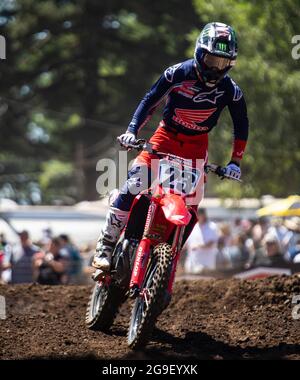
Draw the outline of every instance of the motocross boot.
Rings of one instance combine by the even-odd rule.
[[[120,234],[122,230],[126,224],[128,217],[129,211],[124,211],[111,207],[106,217],[105,224],[101,232],[97,243],[96,250],[93,261],[92,265],[97,269],[107,272],[110,270],[111,260],[112,255],[115,245],[119,238]]]

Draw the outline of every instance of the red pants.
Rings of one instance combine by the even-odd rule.
[[[149,141],[149,142],[153,144],[153,148],[158,151],[172,154],[188,159],[203,159],[207,162],[208,150],[208,134],[205,134],[193,136],[189,136],[179,133],[168,130],[163,127],[164,123],[162,120],[154,134]],[[137,157],[134,164],[146,164],[149,168],[151,165],[151,159],[155,159],[157,157],[147,152],[142,152]]]

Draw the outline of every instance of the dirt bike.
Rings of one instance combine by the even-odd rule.
[[[86,319],[86,326],[93,330],[107,331],[111,326],[120,306],[129,297],[134,300],[128,332],[128,346],[133,349],[139,349],[146,345],[150,337],[158,317],[170,302],[175,275],[181,249],[197,221],[197,211],[195,206],[187,201],[195,194],[197,188],[204,188],[204,178],[207,173],[211,172],[223,178],[236,179],[226,175],[225,169],[219,166],[210,164],[195,166],[191,161],[171,154],[159,152],[153,149],[152,145],[143,140],[137,140],[135,144],[129,144],[128,149],[145,150],[158,158],[157,184],[136,196],[131,208],[127,224],[123,230],[113,252],[110,273],[105,273],[100,270],[96,270],[93,276],[96,283],[92,291],[87,310]]]

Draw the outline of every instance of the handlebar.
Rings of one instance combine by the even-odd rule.
[[[119,137],[117,137],[117,139],[122,147],[126,148],[127,150],[130,149],[134,149],[139,151],[144,150],[148,151],[147,146],[151,147],[151,144],[149,143],[144,139],[139,139],[135,140],[135,143],[131,144],[126,144],[126,146],[121,142]],[[149,153],[151,153],[150,151]]]
[[[151,143],[149,143],[144,139],[139,139],[134,142],[136,143],[130,144],[126,144],[126,146],[125,146],[120,142],[119,138],[117,138],[121,145],[127,149],[133,149],[139,151],[146,151],[149,153],[154,154],[158,156],[166,156],[175,158],[179,160],[185,161],[186,159],[167,153],[159,152],[154,149],[153,148]],[[242,180],[236,178],[228,175],[226,173],[226,168],[223,167],[219,165],[213,164],[206,164],[204,167],[205,172],[208,174],[208,173],[212,173],[216,175],[222,179],[226,178],[227,179],[239,182],[242,182]]]
[[[222,179],[226,178],[227,179],[239,182],[242,182],[242,180],[228,175],[226,173],[226,168],[220,166],[215,164],[206,164],[204,168],[206,173],[208,174],[210,172],[218,176]]]

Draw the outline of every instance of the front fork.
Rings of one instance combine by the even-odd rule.
[[[130,291],[132,295],[137,295],[142,287],[143,280],[145,276],[147,268],[151,250],[151,240],[148,238],[142,238],[138,246],[135,258],[129,287],[130,287]]]
[[[130,289],[131,295],[138,295],[139,292],[142,286],[143,279],[144,279],[150,255],[151,249],[151,240],[148,236],[158,205],[154,203],[150,203],[147,214],[144,232],[143,236],[137,248],[129,287]]]
[[[132,272],[130,283],[130,291],[132,296],[138,295],[142,287],[142,285],[146,272],[150,256],[151,249],[151,245],[153,245],[153,241],[148,236],[152,223],[153,222],[158,205],[154,203],[152,203],[149,208],[146,221],[144,235],[139,244],[137,250]],[[170,279],[168,284],[167,291],[171,295],[176,272],[177,265],[180,255],[180,250],[182,242],[185,226],[176,226],[174,235],[172,243],[173,259]]]

